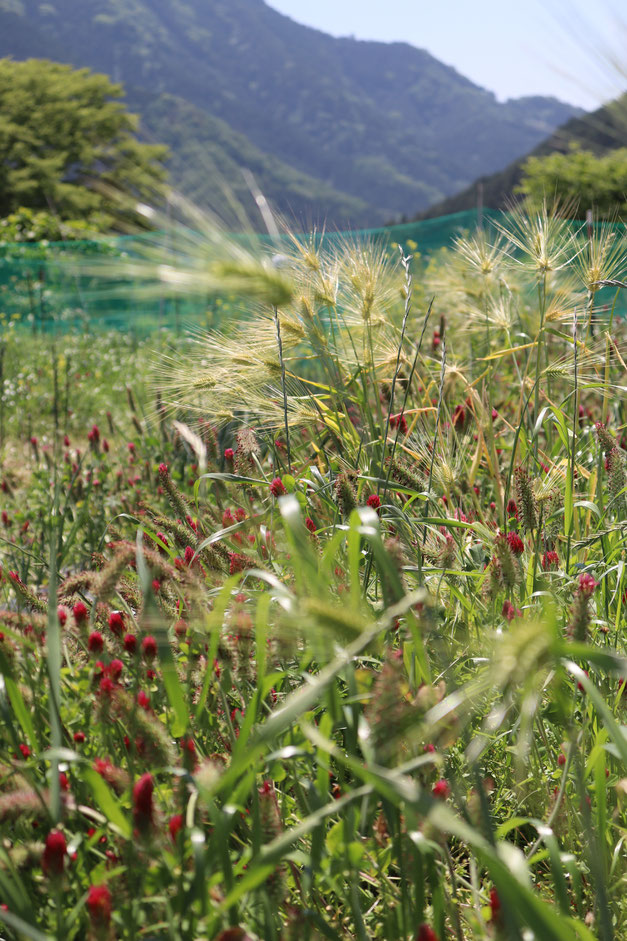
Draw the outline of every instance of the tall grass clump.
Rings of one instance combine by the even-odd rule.
[[[187,233],[184,256],[159,262],[157,251],[135,265],[147,282],[234,292],[242,315],[220,332],[199,332],[158,357],[153,386],[94,401],[92,414],[45,440],[60,458],[13,434],[14,463],[3,462],[3,576],[0,780],[0,918],[9,937],[222,939],[517,939],[621,939],[627,930],[625,863],[627,748],[625,733],[626,386],[625,326],[606,305],[604,282],[625,280],[627,242],[619,233],[607,247],[544,208],[536,216],[513,215],[498,232],[468,235],[425,265],[379,241],[272,234],[265,255],[249,244],[221,242],[213,255],[198,235]],[[25,506],[37,520],[23,530]]]

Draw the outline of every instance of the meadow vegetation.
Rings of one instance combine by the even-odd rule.
[[[627,241],[615,227],[574,228],[542,206],[535,215],[514,214],[500,234],[470,233],[426,264],[402,247],[364,241],[285,237],[266,254],[216,233],[206,250],[190,228],[172,259],[161,244],[134,271],[183,291],[235,293],[241,312],[220,333],[158,334],[140,342],[125,334],[37,336],[7,327],[2,344],[0,524],[0,920],[7,938],[283,941],[306,939],[618,941],[626,936],[627,739],[625,729],[627,334],[612,305],[627,276]]]

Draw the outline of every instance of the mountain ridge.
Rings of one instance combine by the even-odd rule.
[[[555,152],[566,153],[573,144],[600,156],[619,146],[624,146],[627,139],[627,94],[588,114],[572,118],[528,153],[513,161],[502,170],[488,176],[481,177],[459,192],[415,215],[414,220],[428,219],[477,208],[479,201],[486,207],[494,209],[505,209],[517,198],[515,190],[522,180],[524,163],[530,157],[543,157]]]
[[[538,143],[577,110],[552,98],[514,99],[504,103],[427,52],[403,42],[393,44],[333,37],[295,22],[258,0],[120,0],[0,0],[0,55],[42,56],[107,73],[130,89],[174,96],[224,123],[270,160],[277,181],[287,164],[309,191],[307,207],[314,210],[333,195],[333,216],[340,222],[354,211],[362,222],[378,223],[401,213],[415,212],[467,185],[474,178],[501,168]],[[186,136],[182,124],[177,135]],[[350,202],[343,208],[341,195]]]

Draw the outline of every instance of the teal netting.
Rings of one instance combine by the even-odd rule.
[[[225,322],[236,308],[236,299],[228,296],[169,295],[155,284],[149,287],[130,273],[133,261],[144,258],[151,237],[137,235],[88,241],[21,243],[0,245],[0,323],[18,324],[35,332],[92,331],[114,329],[142,334],[161,328],[177,329],[192,324],[207,326]],[[485,209],[479,220],[477,211],[469,211],[413,223],[347,233],[325,233],[324,238],[327,244],[346,238],[355,241],[372,237],[389,243],[391,250],[397,243],[426,262],[438,250],[451,244],[460,234],[474,231],[479,222],[489,234],[494,232],[495,222],[505,214]],[[627,314],[627,291],[616,301],[616,311],[622,315]],[[606,288],[599,300],[608,306],[615,303],[615,293]],[[120,272],[116,279],[111,279],[111,270]],[[572,222],[573,228],[582,226],[581,222]],[[269,239],[259,236],[260,241],[267,244]]]

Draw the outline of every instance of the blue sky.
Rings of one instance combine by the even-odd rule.
[[[627,3],[622,0],[474,0],[266,0],[269,5],[298,21],[336,35],[385,41],[403,40],[427,50],[477,83],[495,92],[500,99],[531,94],[551,94],[587,108],[593,108],[620,90],[614,70],[607,67],[606,58],[621,54],[627,67]]]

